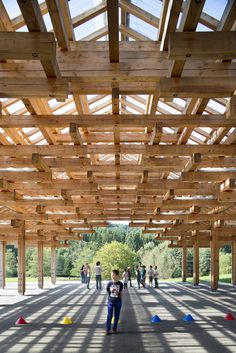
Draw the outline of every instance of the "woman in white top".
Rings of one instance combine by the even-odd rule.
[[[148,269],[149,282],[149,286],[153,287],[152,286],[153,282],[153,278],[154,272],[152,267],[151,265],[149,271]]]
[[[160,287],[158,285],[158,278],[159,272],[158,274],[157,266],[155,266],[154,269],[154,274],[155,288],[156,288]]]
[[[95,270],[96,286],[97,291],[99,288],[101,291],[102,287],[102,280],[101,276],[102,270],[100,265],[100,261],[97,261],[96,263]]]

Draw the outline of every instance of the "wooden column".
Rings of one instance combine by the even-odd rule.
[[[183,243],[182,252],[182,281],[185,282],[186,282],[187,274],[187,249],[186,244],[184,236],[182,239],[183,239],[182,245]]]
[[[236,241],[233,241],[232,244],[232,281],[231,281],[233,285],[236,285]]]
[[[25,232],[24,221],[21,228],[21,231],[18,236],[18,293],[24,295],[25,293]]]
[[[195,237],[193,249],[193,283],[196,287],[199,283],[199,244],[198,235],[198,231],[194,231],[195,233]]]
[[[54,286],[56,283],[56,248],[53,244],[51,247],[51,282]]]
[[[6,246],[6,242],[2,241],[0,241],[0,288],[3,289],[5,288],[5,283],[6,285],[5,278],[6,278],[5,273],[5,258]]]
[[[43,241],[38,241],[38,286],[39,288],[43,288],[44,283],[44,279],[43,262]]]
[[[214,228],[213,228],[211,232],[211,234],[212,238],[210,242],[211,252],[211,288],[213,291],[217,290],[218,286],[219,274],[219,250],[218,237],[216,232]]]

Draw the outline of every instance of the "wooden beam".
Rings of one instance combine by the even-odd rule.
[[[36,80],[27,78],[22,80],[17,80],[10,78],[2,78],[0,84],[0,94],[2,98],[12,97],[23,98],[32,98],[36,97],[49,98],[66,99],[68,95],[68,88],[67,84],[63,81],[59,79],[54,79],[50,78],[46,80],[45,79],[37,78]]]
[[[30,156],[34,153],[38,153],[42,156],[60,156],[58,157],[85,156],[88,154],[142,154],[145,156],[189,156],[195,153],[201,153],[202,155],[213,156],[235,156],[235,145],[156,145],[152,146],[134,145],[130,145],[121,145],[118,150],[115,146],[105,146],[97,145],[95,146],[91,145],[86,147],[82,146],[74,146],[66,145],[62,146],[58,145],[47,145],[15,146],[1,146],[0,152],[0,156],[16,156],[14,157]],[[49,173],[35,172],[22,172],[19,174],[27,173],[31,176],[35,175],[36,179],[41,177],[46,178],[50,178]],[[225,172],[227,173],[220,172],[224,178],[222,181],[228,178],[233,178],[233,172]],[[5,175],[14,176],[14,172],[0,172],[0,179]],[[186,176],[186,178],[194,179],[190,171],[189,173],[190,177]],[[203,176],[210,175],[211,172],[204,172]],[[15,174],[15,179],[20,179],[16,172]],[[218,178],[217,172],[212,176],[217,175]],[[202,171],[197,173],[203,173]]]
[[[163,30],[163,34],[161,40],[160,50],[162,51],[168,49],[168,41],[169,35],[170,33],[175,31],[176,29],[177,24],[182,4],[182,0],[170,0],[168,6],[165,19],[165,25]]]
[[[207,98],[228,97],[232,96],[235,90],[235,86],[234,79],[230,78],[219,78],[215,77],[203,78],[196,77],[192,78],[188,77],[182,78],[160,78],[160,97],[167,98],[181,98],[196,97]]]
[[[26,290],[25,283],[26,270],[25,267],[25,234],[24,223],[22,223],[21,230],[18,236],[18,293],[22,295],[26,294],[25,293],[25,288]]]
[[[43,241],[38,241],[38,247],[37,245],[38,255],[38,286],[41,290],[43,288],[44,282],[44,274],[43,257],[44,259],[43,252]]]
[[[69,42],[65,26],[65,22],[62,13],[61,3],[59,1],[55,0],[46,0],[47,5],[50,16],[55,34],[56,36],[59,47],[63,50],[68,50],[69,48]]]
[[[76,145],[83,145],[83,139],[79,130],[79,128],[78,124],[74,123],[70,123],[69,128],[69,132],[72,140],[75,146]]]
[[[56,245],[51,245],[51,282],[54,286],[56,283],[56,262],[57,264],[56,255],[57,257],[56,250]]]
[[[199,171],[195,172],[189,171],[191,172],[183,172],[181,178],[182,181],[188,181],[195,182],[193,181],[204,182],[208,181],[215,182],[221,182],[227,179],[236,177],[236,171],[215,172],[203,172]]]
[[[187,248],[185,243],[185,239],[186,238],[182,237],[182,243],[183,241],[182,250],[182,282],[186,282],[187,276]]]
[[[183,13],[180,22],[178,30],[180,32],[190,31],[193,32],[196,30],[205,2],[205,0],[196,1],[194,0],[187,0],[184,4],[183,9]],[[169,72],[168,73],[168,77],[180,77],[183,71],[185,63],[185,58],[182,60],[173,60],[170,64]],[[172,34],[171,32],[169,38],[169,44],[170,42],[170,38]]]
[[[114,126],[130,128],[139,127],[154,127],[156,130],[164,127],[193,127],[191,128],[200,127],[207,127],[211,128],[222,127],[226,127],[231,128],[235,126],[236,122],[236,118],[226,119],[224,114],[213,115],[187,114],[182,115],[176,114],[149,115],[143,114],[138,115],[124,114],[116,115],[99,114],[93,115],[89,114],[79,115],[70,115],[63,114],[59,116],[54,115],[52,120],[52,115],[42,114],[38,115],[0,115],[1,127],[4,128],[30,128],[34,127],[55,128],[60,128],[69,127],[71,123],[83,128],[88,127],[95,128],[99,127],[114,128]],[[118,103],[118,95],[116,101],[116,106]],[[72,126],[75,130],[75,125]]]
[[[169,38],[168,57],[169,59],[182,60],[189,60],[204,59],[209,60],[213,59],[222,60],[230,60],[236,58],[236,40],[235,35],[233,31],[229,31],[227,32],[182,32],[171,33]]]
[[[32,163],[35,168],[40,172],[49,172],[49,173],[51,172],[50,168],[45,161],[39,154],[35,153],[33,153],[32,156]]]
[[[4,289],[6,284],[6,242],[4,241],[0,241],[0,289]]]
[[[218,238],[217,234],[213,228],[211,233],[212,237],[210,244],[211,250],[211,287],[212,291],[213,291],[217,290],[218,286],[219,274],[219,247]]]
[[[110,61],[112,63],[119,62],[119,15],[118,0],[107,0],[107,6],[108,26],[109,45],[109,49]]]
[[[56,59],[56,43],[53,33],[28,32],[30,33],[14,32],[0,32],[0,60],[40,60],[41,62],[47,77],[56,77],[60,78],[60,73],[58,65]]]
[[[75,41],[74,29],[73,28],[72,22],[69,5],[68,1],[60,0],[59,0],[60,2],[61,13],[64,21],[64,24],[67,38],[71,41]]]
[[[102,1],[100,4],[84,12],[77,16],[72,19],[73,27],[75,28],[92,19],[103,13],[107,10],[107,6],[106,1]]]
[[[231,244],[232,261],[232,276],[231,283],[234,285],[236,285],[236,241],[233,241]]]
[[[194,240],[193,253],[193,283],[196,287],[199,283],[199,236],[198,238],[199,234],[198,231],[194,231],[193,234],[195,238]]]
[[[155,16],[132,3],[126,0],[121,0],[119,3],[120,8],[130,14],[138,18],[152,26],[156,28],[158,28],[159,23],[159,19]]]

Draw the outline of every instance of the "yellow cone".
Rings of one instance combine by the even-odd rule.
[[[66,316],[62,319],[64,320],[60,322],[65,325],[69,325],[73,323],[71,318]]]
[[[114,322],[115,318],[113,316],[111,323],[114,324]],[[118,323],[120,323],[120,320],[118,320]]]

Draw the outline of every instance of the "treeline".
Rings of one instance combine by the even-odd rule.
[[[61,248],[57,250],[57,276],[62,277],[80,277],[81,267],[87,263],[91,266],[92,272],[96,261],[101,261],[103,269],[103,278],[109,278],[111,269],[116,267],[122,271],[129,266],[133,269],[137,263],[142,263],[149,267],[151,265],[157,265],[160,275],[162,279],[181,277],[182,250],[176,248],[172,249],[168,248],[167,243],[155,241],[153,235],[142,235],[140,228],[130,228],[124,225],[116,226],[111,225],[107,228],[97,228],[95,234],[83,235],[84,240],[78,242],[72,241],[70,247],[66,248]],[[17,249],[8,245],[6,259],[6,273],[7,277],[13,277],[17,276]],[[37,277],[37,248],[26,248],[26,275],[30,277]],[[225,247],[221,249],[220,260],[220,272],[223,274],[231,273],[231,260],[230,247]],[[200,249],[200,275],[208,275],[210,272],[210,249]],[[51,257],[49,247],[44,250],[44,276],[50,276],[50,265]],[[192,277],[193,269],[193,251],[189,248],[187,261],[188,269],[188,275]]]

